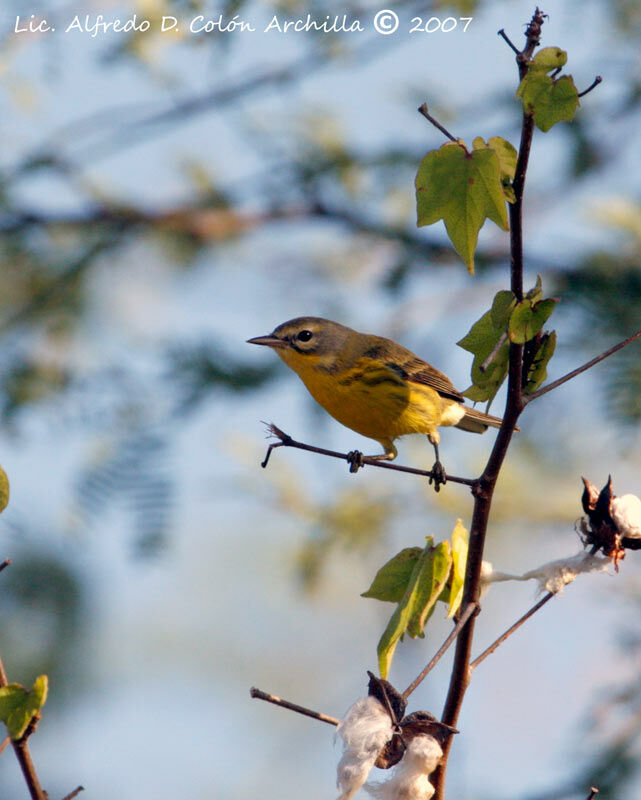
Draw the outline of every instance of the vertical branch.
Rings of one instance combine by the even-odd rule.
[[[20,766],[32,800],[47,800],[47,796],[40,784],[31,756],[28,746],[28,737],[32,729],[29,725],[24,735],[18,741],[12,741],[13,748]],[[8,686],[8,681],[1,658],[0,661],[0,687]]]
[[[475,499],[470,534],[462,607],[470,603],[478,603],[480,592],[480,578],[486,534],[494,489],[519,416],[523,409],[522,382],[523,346],[512,343],[510,347],[507,398],[503,421],[484,471],[473,489]],[[523,296],[522,200],[534,126],[533,116],[523,113],[521,137],[513,186],[516,201],[510,205],[510,279],[512,291],[519,301]],[[458,636],[448,692],[441,720],[445,724],[455,727],[471,675],[470,663],[476,616],[472,616]],[[520,80],[527,73],[529,59],[538,43],[544,16],[538,7],[526,31],[526,46],[516,57]],[[436,790],[434,800],[443,800],[447,763],[452,742],[451,736],[445,745],[442,763],[435,771],[432,782]]]

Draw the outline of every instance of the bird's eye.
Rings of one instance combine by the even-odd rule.
[[[297,335],[297,339],[302,342],[306,342],[310,341],[314,334],[309,330],[301,330]]]

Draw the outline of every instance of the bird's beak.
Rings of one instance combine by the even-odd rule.
[[[287,348],[287,342],[270,334],[271,335],[261,336],[249,339],[247,343],[267,346],[276,349]]]

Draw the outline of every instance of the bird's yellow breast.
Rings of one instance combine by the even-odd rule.
[[[282,358],[300,377],[315,400],[338,421],[364,436],[378,440],[392,440],[405,434],[420,433],[437,436],[437,426],[444,424],[454,424],[465,413],[459,403],[443,398],[431,387],[415,383],[402,377],[402,370],[382,361],[364,357],[357,358],[349,366],[310,355],[301,355],[287,351],[278,351]]]

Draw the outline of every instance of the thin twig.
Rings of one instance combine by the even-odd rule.
[[[28,734],[26,733],[18,740],[12,740],[12,745],[20,766],[32,800],[47,800],[47,796],[40,784],[28,747]],[[2,660],[0,657],[0,687],[8,686],[8,681]]]
[[[529,395],[526,399],[527,403],[539,397],[558,387],[594,366],[598,363],[641,337],[641,329],[634,334],[610,348],[581,366],[573,370],[562,377],[548,384]]]
[[[2,754],[11,740],[9,736],[5,737],[5,738],[0,745],[0,754]]]
[[[265,458],[261,463],[262,468],[267,467],[272,451],[279,447],[291,447],[347,461],[349,454],[334,451],[302,443],[294,440],[272,423],[268,425],[270,433],[277,437],[280,441],[269,445]],[[433,472],[377,460],[376,457],[363,456],[362,465],[369,465],[381,468],[409,473],[431,478],[433,477]],[[476,480],[452,476],[446,474],[446,481],[474,487]]]
[[[251,687],[250,694],[252,698],[259,699],[266,701],[287,709],[332,725],[336,726],[340,723],[339,719],[330,716],[301,706],[282,699],[275,695],[266,693],[254,687]]]
[[[491,352],[479,368],[481,372],[485,372],[494,360],[499,351],[505,342],[508,333],[504,331],[499,338],[496,344]]]
[[[2,562],[0,564],[0,571],[4,570],[4,569],[12,564],[12,563],[11,559],[7,558]]]
[[[594,80],[590,86],[583,91],[578,93],[578,97],[582,97],[592,91],[596,86],[600,84],[603,80],[601,76],[596,76]]]
[[[519,49],[514,45],[505,32],[504,29],[501,29],[496,33],[504,39],[504,40],[517,56],[520,55]]]
[[[64,797],[62,800],[73,800],[80,792],[84,791],[84,787],[81,785],[75,789]]]
[[[587,798],[586,800],[593,800],[599,792],[599,789],[595,787],[591,787],[590,793]]]
[[[417,110],[433,125],[439,130],[448,138],[453,142],[457,142],[457,139],[435,119],[429,114],[427,103],[423,103]]]
[[[556,594],[552,592],[549,592],[520,618],[475,659],[469,665],[471,670],[475,669],[481,662],[490,655],[506,640],[523,624],[532,616]]]
[[[479,608],[478,603],[470,603],[460,617],[453,629],[439,649],[430,661],[403,693],[403,698],[407,698],[420,684],[437,663],[450,646],[458,634],[472,615]]]

